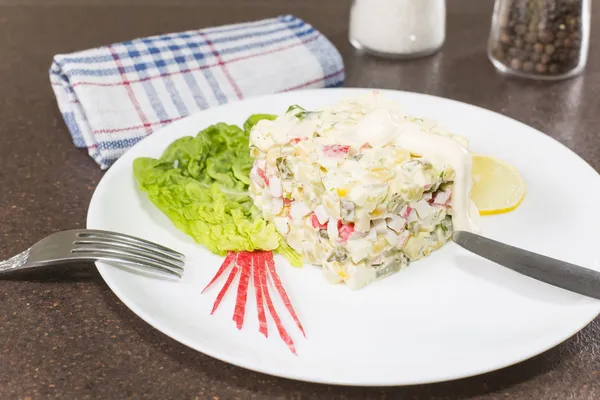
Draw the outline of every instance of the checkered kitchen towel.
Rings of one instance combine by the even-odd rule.
[[[342,86],[344,78],[344,69],[341,56],[334,46],[319,32],[310,25],[293,16],[287,15],[265,20],[143,38],[70,54],[55,56],[50,71],[50,78],[61,113],[77,147],[87,148],[91,157],[105,170],[122,154],[141,139],[164,125],[206,108],[255,95],[305,88]]]

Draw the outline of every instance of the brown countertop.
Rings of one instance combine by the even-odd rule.
[[[571,148],[598,170],[600,166],[600,30],[595,29],[600,20],[600,9],[594,8],[590,58],[584,76],[556,83],[539,83],[508,79],[497,74],[484,54],[493,1],[448,0],[448,35],[443,51],[431,57],[409,62],[394,62],[358,56],[347,41],[348,0],[285,0],[127,1],[0,0],[0,259],[9,257],[51,232],[84,226],[88,202],[103,173],[84,150],[74,148],[55,103],[47,73],[53,55],[162,32],[170,32],[291,13],[307,20],[332,40],[344,57],[347,70],[346,86],[400,89],[433,94],[474,104],[505,114],[541,130]],[[228,365],[185,347],[150,327],[119,302],[90,264],[0,279],[0,399],[74,398],[241,399],[399,399],[517,398],[522,399],[600,399],[600,322],[599,318],[571,339],[549,351],[523,363],[485,375],[452,382],[404,388],[352,388],[324,386],[275,378]]]

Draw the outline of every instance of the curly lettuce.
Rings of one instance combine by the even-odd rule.
[[[178,139],[167,148],[159,159],[149,158],[136,158],[133,164],[134,176],[141,190],[147,193],[149,200],[170,219],[177,228],[192,237],[196,242],[205,245],[213,254],[224,255],[230,251],[252,251],[256,250],[275,251],[283,255],[295,266],[301,266],[301,257],[283,239],[272,224],[264,220],[248,193],[250,171],[253,163],[249,150],[249,131],[261,119],[273,119],[277,116],[266,114],[251,115],[244,124],[244,131],[237,126],[218,123],[201,131],[194,137],[189,136]]]

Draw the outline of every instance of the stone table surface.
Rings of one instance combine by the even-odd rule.
[[[551,84],[511,79],[498,75],[486,57],[485,48],[493,5],[491,0],[448,0],[447,38],[442,51],[431,57],[403,63],[359,56],[347,41],[349,0],[206,0],[202,1],[132,0],[0,0],[0,259],[9,257],[50,233],[84,226],[89,200],[103,173],[84,150],[74,148],[57,107],[48,80],[48,70],[53,55],[153,34],[180,31],[292,13],[314,25],[336,45],[344,57],[347,73],[346,86],[397,89],[434,94],[491,109],[537,128],[568,146],[598,170],[600,166],[600,30],[595,29],[600,20],[600,8],[593,9],[590,58],[583,76]],[[138,318],[113,295],[92,265],[79,265],[0,279],[0,399],[86,398],[227,399],[457,399],[469,398],[568,399],[600,398],[600,322],[599,318],[566,342],[528,361],[489,374],[451,382],[401,388],[355,388],[318,385],[271,377],[226,364],[192,350],[162,334]]]

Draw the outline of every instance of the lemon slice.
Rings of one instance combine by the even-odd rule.
[[[471,198],[479,210],[480,215],[488,215],[504,213],[511,211],[517,208],[524,199],[526,189],[525,182],[516,168],[497,158],[485,155],[472,154],[472,171],[473,185],[471,191]]]

